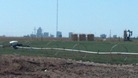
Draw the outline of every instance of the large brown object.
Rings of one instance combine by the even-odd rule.
[[[86,41],[86,34],[79,34],[79,41]]]
[[[78,41],[78,34],[72,34],[72,40],[74,41]]]
[[[88,34],[87,37],[87,41],[94,41],[94,34]]]

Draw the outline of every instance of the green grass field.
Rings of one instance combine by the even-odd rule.
[[[15,50],[12,48],[0,48],[0,54],[13,54],[29,56],[38,56],[51,57],[55,57],[69,59],[77,60],[88,61],[96,62],[101,63],[127,63],[125,64],[132,63],[138,63],[138,55],[110,55],[112,54],[108,55],[91,54],[76,52],[61,51],[53,50],[41,50],[23,49],[19,49]],[[104,52],[110,52],[111,49],[114,45],[119,44],[111,51],[124,52],[138,52],[138,41],[128,42],[116,42],[104,41],[106,42],[98,41],[91,41],[93,42],[85,41],[81,42],[65,41],[56,41],[38,40],[21,40],[20,42],[31,46],[33,47],[50,48],[52,47],[57,48],[63,48],[76,49],[83,50]],[[7,40],[3,41],[1,41],[1,44],[6,44],[8,43]]]
[[[99,52],[97,51],[104,52],[109,52],[113,46],[117,44],[117,46],[111,50],[113,51],[116,52],[114,51],[119,52],[136,52],[137,54],[138,50],[138,47],[137,49],[138,45],[138,41],[130,42],[112,42],[108,41],[106,42],[102,42],[92,41],[94,42],[86,41],[76,42],[68,41],[70,42],[60,41],[34,41],[27,43],[28,44],[35,47],[48,47],[52,48],[50,47],[63,48],[76,49],[83,50],[94,51]]]

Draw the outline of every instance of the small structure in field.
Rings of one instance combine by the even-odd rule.
[[[72,37],[71,37],[73,41],[78,41],[78,34],[72,34]]]
[[[94,34],[88,34],[87,37],[87,41],[94,41]]]
[[[131,39],[130,39],[133,33],[132,31],[128,30],[124,30],[124,41],[131,41]]]
[[[71,37],[72,40],[75,41],[94,41],[95,36],[93,35],[95,34],[72,34]]]
[[[79,34],[79,41],[86,41],[86,34]]]

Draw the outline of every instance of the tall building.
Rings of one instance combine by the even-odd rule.
[[[44,32],[43,37],[49,37],[49,33],[48,32]]]
[[[73,32],[69,32],[69,38],[72,38]]]
[[[106,34],[101,34],[100,37],[102,38],[106,38]]]
[[[57,34],[57,38],[62,38],[62,32],[58,31],[57,32],[56,36]]]
[[[42,29],[40,26],[37,30],[37,37],[42,37],[43,36]]]

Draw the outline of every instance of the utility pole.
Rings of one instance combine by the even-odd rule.
[[[110,32],[109,37],[111,41],[111,33],[112,33],[110,29]]]
[[[58,29],[58,0],[57,1],[57,9],[56,20],[56,37],[58,37],[58,33],[57,35]]]

